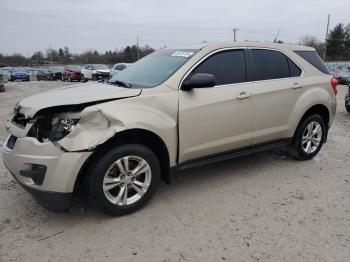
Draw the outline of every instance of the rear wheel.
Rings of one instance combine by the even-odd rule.
[[[345,99],[345,107],[348,113],[350,113],[350,90],[349,92],[346,96]],[[348,88],[350,89],[350,87]]]
[[[81,77],[81,81],[85,83],[86,81],[87,83],[87,80],[84,76],[83,74]]]
[[[97,163],[90,176],[89,182],[90,196],[91,200],[95,206],[107,214],[116,216],[123,215],[136,211],[144,206],[150,200],[157,190],[160,178],[160,167],[159,160],[151,150],[143,145],[133,144],[119,146],[102,155],[98,158]]]
[[[345,107],[348,113],[350,113],[350,105],[346,104]]]
[[[304,119],[299,125],[296,131],[291,145],[290,146],[289,150],[292,155],[298,159],[303,160],[308,160],[313,158],[321,149],[325,139],[327,130],[325,122],[321,116],[317,114],[313,114]]]

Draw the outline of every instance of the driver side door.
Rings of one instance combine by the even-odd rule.
[[[188,77],[197,73],[214,74],[216,84],[214,87],[202,88],[196,88],[188,91],[180,90],[179,93],[179,163],[232,150],[250,145],[254,128],[254,105],[249,83],[247,83],[248,77],[245,57],[247,53],[242,49],[231,49],[216,52],[207,57],[192,70]]]

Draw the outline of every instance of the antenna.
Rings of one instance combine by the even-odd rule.
[[[276,43],[279,35],[280,34],[280,30],[278,30],[278,32],[273,42],[274,43]]]

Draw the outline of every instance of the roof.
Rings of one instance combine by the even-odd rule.
[[[245,42],[237,42],[215,43],[206,43],[194,44],[186,46],[179,47],[178,49],[201,49],[205,48],[214,49],[226,48],[235,47],[257,47],[264,48],[281,49],[279,50],[287,49],[295,51],[315,51],[315,49],[314,48],[305,46],[288,44],[273,43],[261,42],[253,42],[247,41]]]

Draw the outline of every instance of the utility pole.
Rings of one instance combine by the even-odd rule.
[[[323,56],[323,60],[326,61],[326,57],[327,45],[327,41],[329,29],[330,18],[330,14],[328,14],[327,28],[326,30],[325,45]]]
[[[234,42],[236,42],[236,31],[240,30],[237,28],[233,28],[233,30],[232,30],[234,33]]]
[[[140,57],[139,46],[139,37],[137,34],[137,59],[138,61]]]

